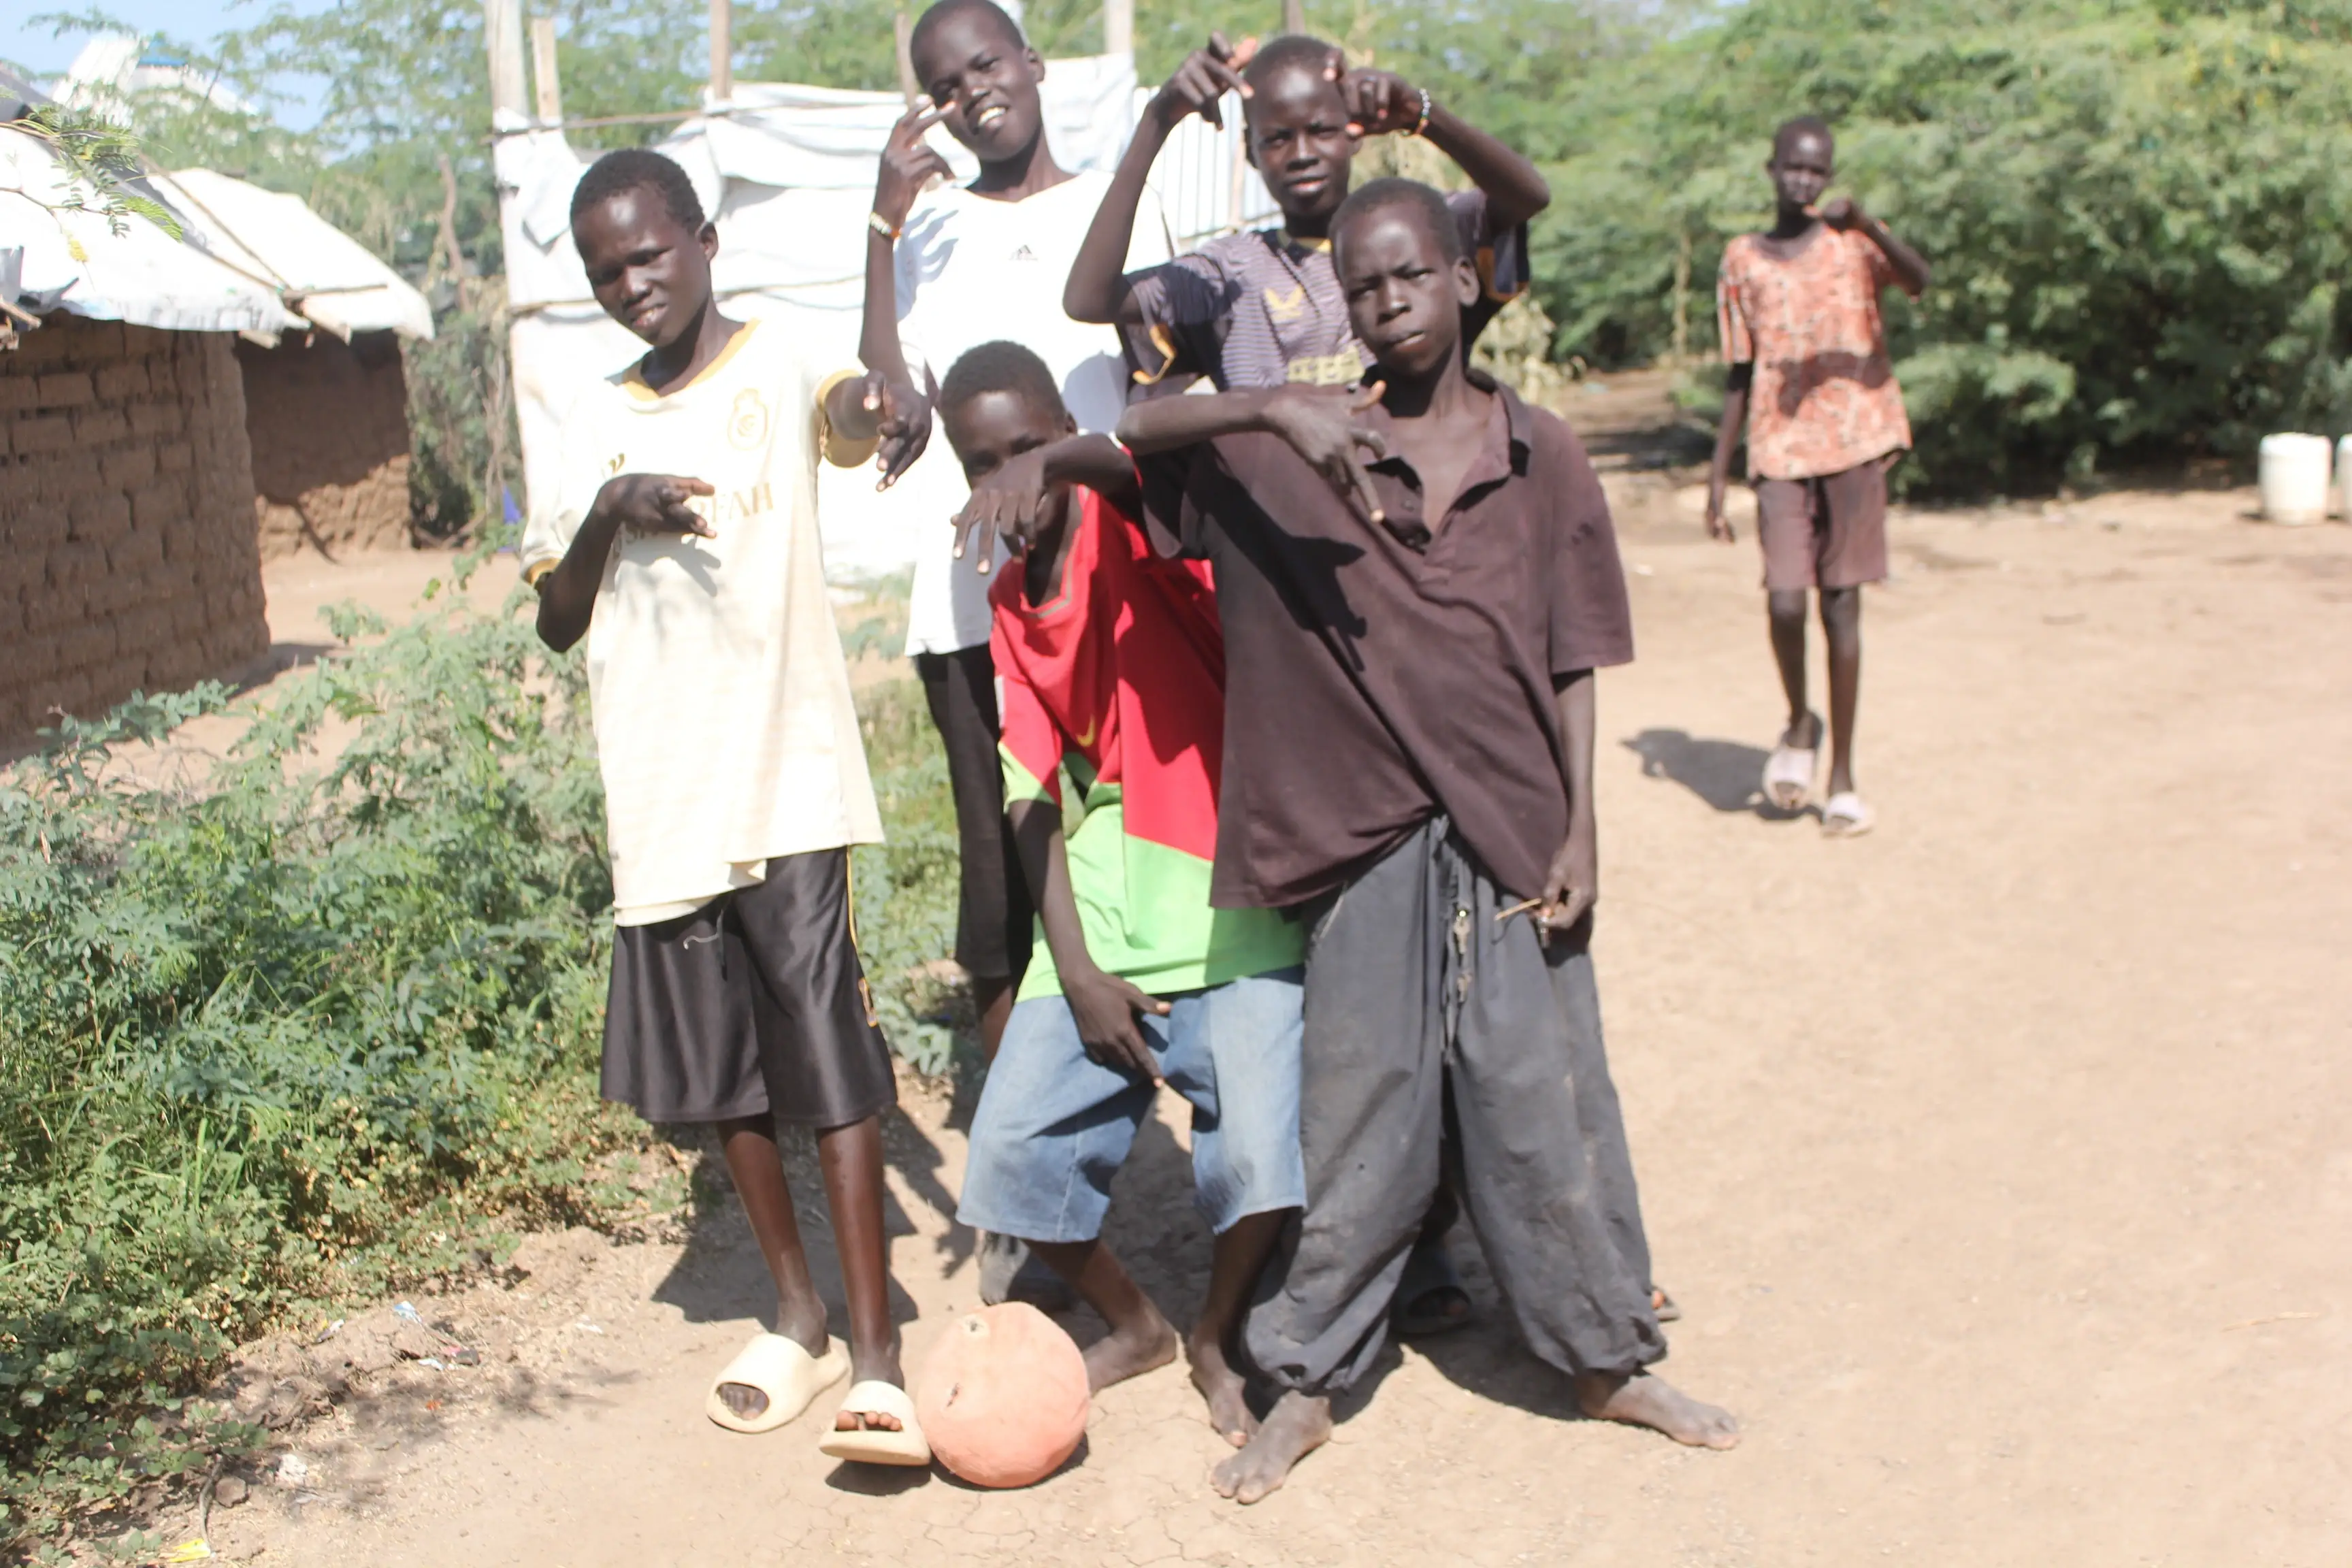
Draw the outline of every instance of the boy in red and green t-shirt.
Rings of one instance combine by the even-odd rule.
[[[1043,930],[1045,954],[1031,961],[975,1116],[959,1219],[977,1229],[1022,1238],[1103,1317],[1112,1331],[1086,1352],[1097,1390],[1172,1360],[1178,1335],[1099,1238],[1110,1185],[1161,1083],[1192,1101],[1196,1200],[1216,1236],[1208,1298],[1184,1344],[1213,1426],[1238,1447],[1255,1430],[1231,1354],[1244,1306],[1287,1213],[1304,1201],[1298,1118],[1302,934],[1280,910],[1211,908],[1223,722],[1223,644],[1206,565],[1156,558],[1133,518],[1137,484],[1130,460],[1108,437],[1078,435],[1045,363],[1024,346],[998,342],[971,350],[950,371],[938,399],[947,434],[975,490],[968,515],[989,520],[1000,497],[1042,498],[1042,523],[1022,560],[992,587],[992,660],[1003,687],[1002,751],[1012,828]],[[1066,829],[1061,773],[1076,790],[1076,823]]]

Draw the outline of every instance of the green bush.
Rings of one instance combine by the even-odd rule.
[[[158,781],[159,742],[185,719],[226,706],[222,689],[131,701],[101,722],[68,722],[47,751],[0,779],[0,1542],[32,1533],[67,1510],[121,1500],[240,1436],[176,1402],[220,1367],[228,1347],[319,1302],[357,1298],[478,1266],[497,1236],[541,1225],[606,1224],[643,1212],[643,1197],[600,1172],[600,1157],[646,1135],[633,1115],[598,1100],[597,1053],[611,931],[600,795],[579,658],[549,658],[524,616],[438,608],[280,683],[227,758],[193,784]],[[947,951],[953,923],[956,848],[943,770],[911,682],[880,687],[866,721],[894,844],[858,853],[859,927],[892,1041],[926,1066],[944,1066],[952,1033],[937,1016],[945,987],[920,967]],[[346,613],[338,637],[383,631]]]

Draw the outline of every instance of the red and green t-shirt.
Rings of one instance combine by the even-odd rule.
[[[1097,492],[1082,489],[1057,596],[1039,606],[1028,602],[1022,571],[1009,567],[992,588],[992,658],[1003,687],[1001,750],[1008,801],[1045,800],[1063,805],[1070,881],[1089,952],[1097,964],[1153,994],[1171,994],[1300,963],[1303,938],[1297,924],[1276,910],[1213,910],[1210,904],[1223,724],[1223,645],[1208,564],[1155,557],[1136,522]],[[1018,998],[1059,994],[1059,979],[1041,931]],[[1066,771],[1073,793],[1066,803],[1059,778]]]

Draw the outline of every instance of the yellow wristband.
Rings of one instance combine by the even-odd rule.
[[[869,227],[876,234],[888,240],[894,241],[902,236],[902,228],[892,224],[877,211],[870,211],[866,221]]]

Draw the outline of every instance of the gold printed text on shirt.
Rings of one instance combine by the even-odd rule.
[[[1316,385],[1351,385],[1363,375],[1363,363],[1356,350],[1349,348],[1332,354],[1302,356],[1290,360],[1286,366],[1286,378],[1288,383]]]
[[[747,489],[723,492],[708,497],[689,497],[684,503],[688,510],[714,525],[739,521],[775,510],[771,483],[763,481]]]

